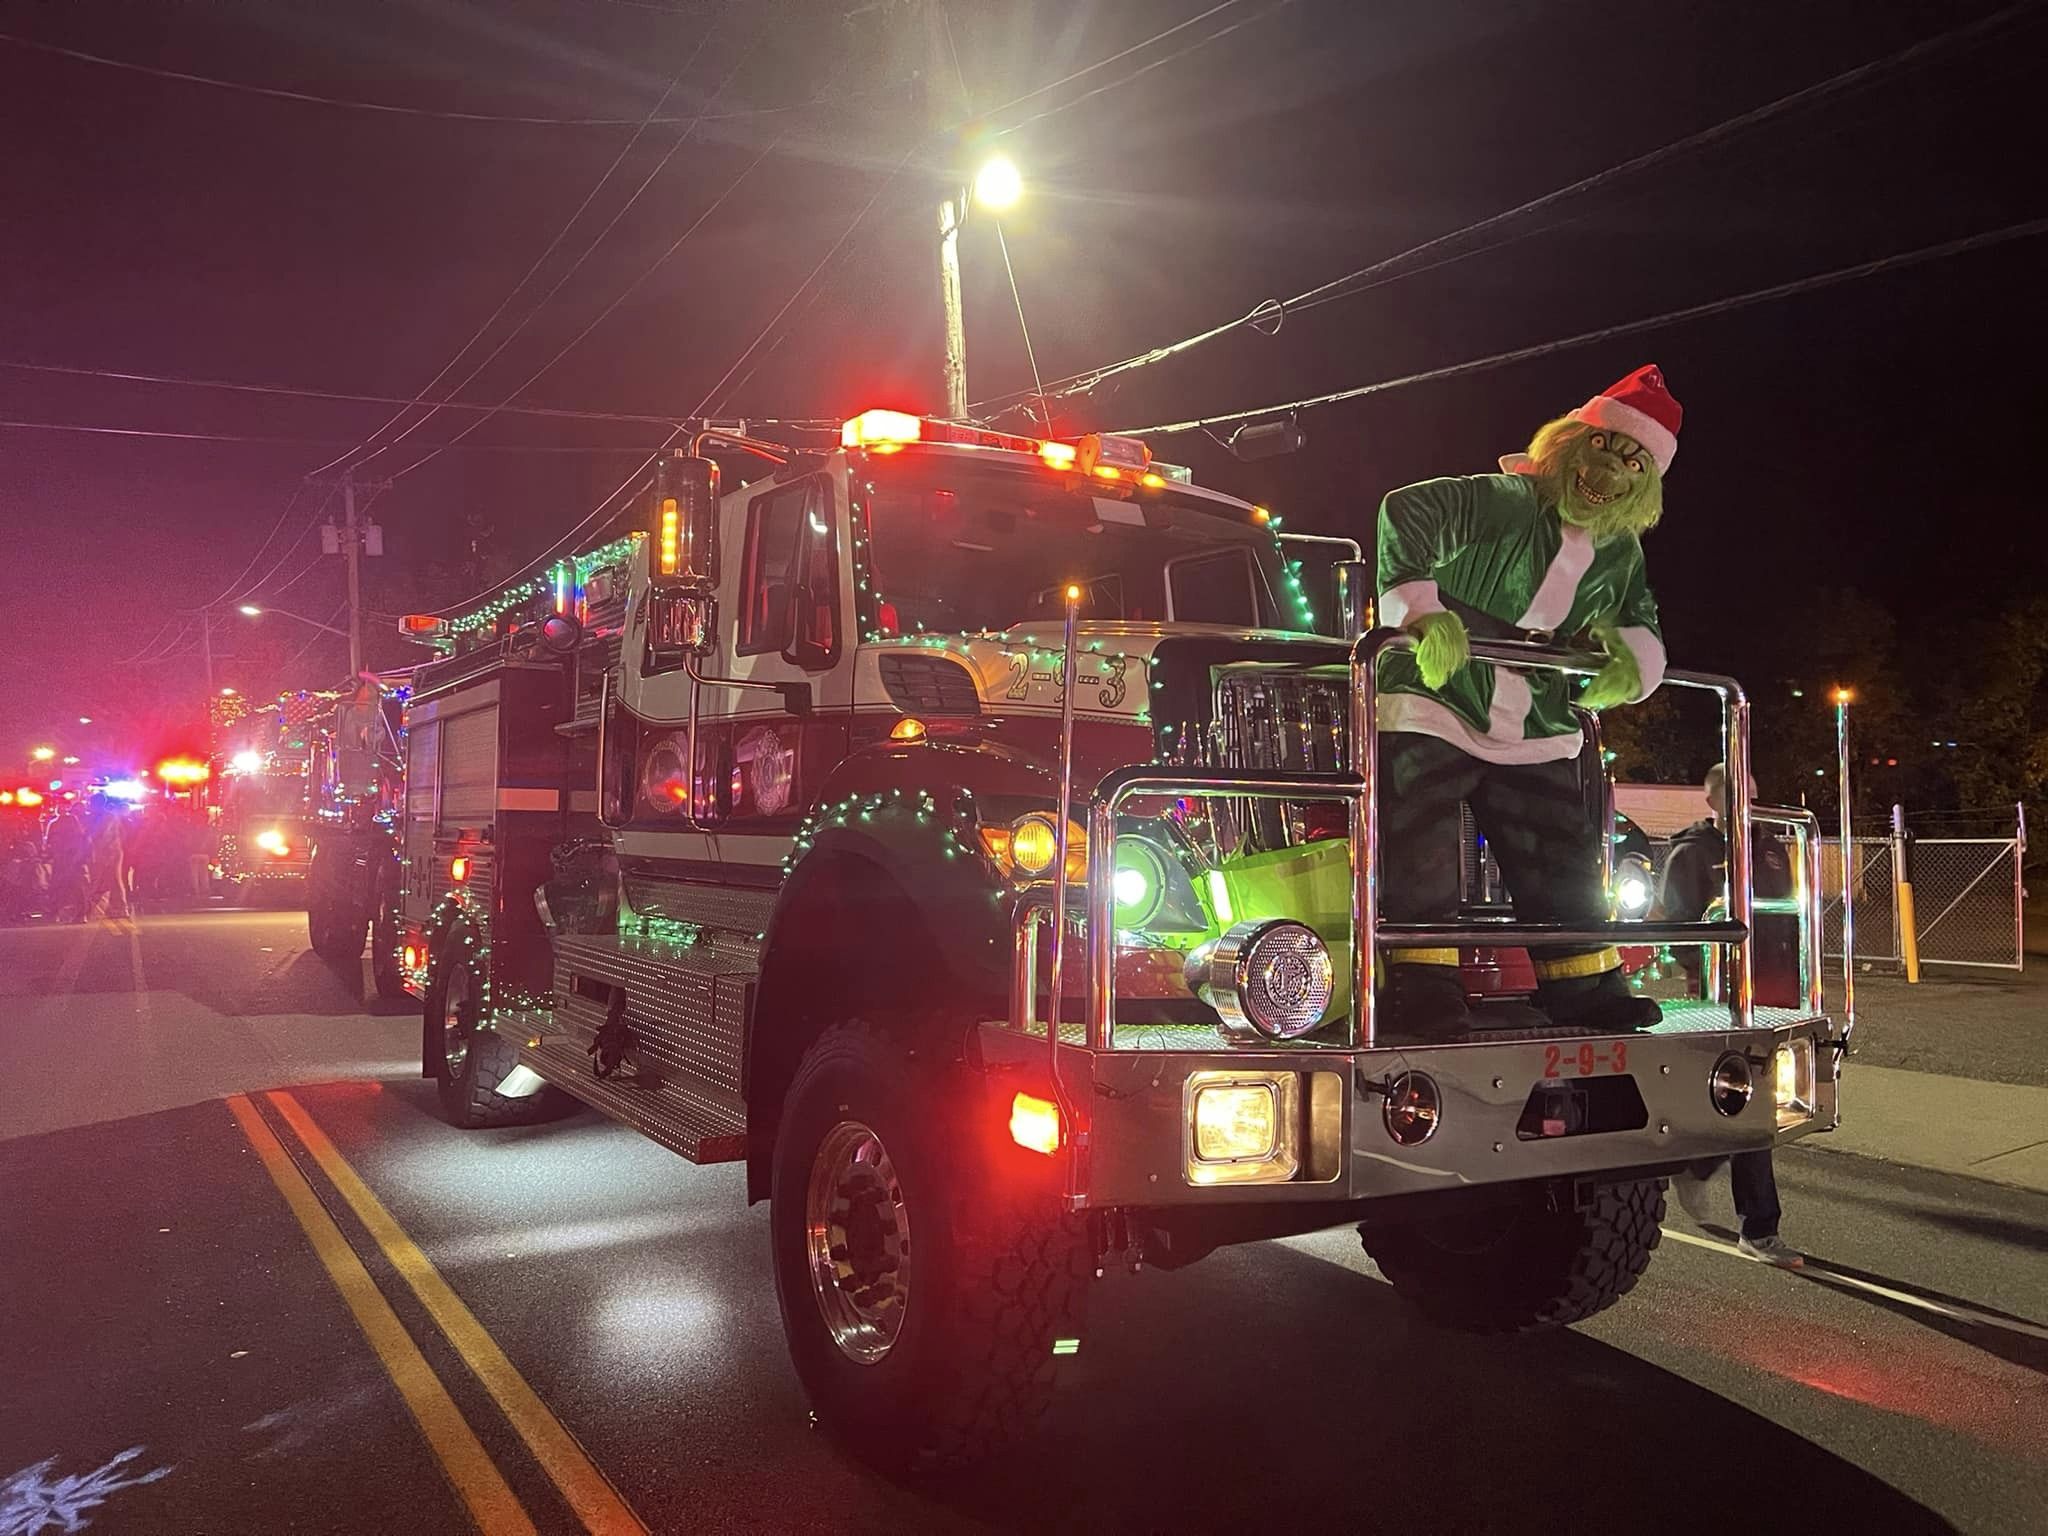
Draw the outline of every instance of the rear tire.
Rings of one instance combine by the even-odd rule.
[[[497,1091],[518,1064],[518,1046],[482,1024],[482,981],[474,964],[462,955],[455,933],[442,941],[452,949],[452,958],[436,966],[425,1003],[426,1036],[439,1050],[433,1063],[443,1114],[457,1128],[476,1129],[527,1123],[546,1113],[548,1098],[545,1088],[516,1098]]]
[[[1060,1339],[1078,1343],[1092,1256],[1083,1221],[1060,1210],[1056,1164],[979,1128],[971,1108],[986,1101],[979,1084],[917,1059],[869,1025],[848,1022],[826,1032],[802,1059],[787,1094],[773,1156],[770,1228],[778,1296],[793,1362],[821,1422],[866,1459],[892,1469],[969,1461],[1033,1427],[1050,1405]]]
[[[1386,1226],[1367,1223],[1360,1228],[1364,1247],[1399,1294],[1438,1324],[1479,1333],[1510,1332],[1577,1322],[1601,1312],[1634,1287],[1660,1240],[1665,1195],[1662,1182],[1651,1178],[1597,1187],[1585,1210],[1551,1210],[1534,1194],[1526,1204]]]

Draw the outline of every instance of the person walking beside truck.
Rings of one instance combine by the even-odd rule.
[[[1703,789],[1710,816],[1683,829],[1674,837],[1664,868],[1655,915],[1665,921],[1699,921],[1727,889],[1728,865],[1725,826],[1729,809],[1725,765],[1717,763],[1706,773]],[[1739,1228],[1738,1247],[1746,1256],[1783,1268],[1802,1268],[1805,1257],[1780,1237],[1781,1209],[1770,1148],[1732,1155],[1727,1161]],[[1681,1206],[1699,1223],[1707,1225],[1706,1187],[1718,1164],[1710,1162],[1673,1178],[1673,1191]],[[1789,894],[1789,872],[1782,858],[1758,858],[1755,867],[1756,895],[1769,897]],[[1685,967],[1697,984],[1697,960]],[[1788,889],[1765,888],[1783,882]]]

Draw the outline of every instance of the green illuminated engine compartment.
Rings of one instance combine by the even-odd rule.
[[[1751,1028],[1738,1032],[1719,1003],[1668,1004],[1664,1023],[1637,1035],[1467,1039],[1454,1044],[1351,1049],[1312,1045],[1235,1050],[1193,1025],[1120,1025],[1111,1051],[1085,1048],[1079,1025],[1063,1025],[1057,1071],[1069,1107],[1070,1195],[1089,1206],[1159,1206],[1227,1201],[1360,1200],[1542,1178],[1652,1169],[1755,1149],[1835,1126],[1835,1055],[1826,1018],[1761,1008]],[[981,1054],[992,1069],[1040,1093],[1053,1068],[1044,1029],[991,1021],[980,1031]],[[1731,1112],[1714,1087],[1732,1057],[1748,1064],[1754,1091]],[[1412,1114],[1418,1083],[1427,1083],[1434,1109],[1419,1121]]]

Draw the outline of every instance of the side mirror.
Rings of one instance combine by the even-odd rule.
[[[681,454],[659,461],[649,537],[649,568],[651,581],[658,588],[709,593],[717,584],[718,530],[720,479],[717,463],[707,458]]]
[[[1375,622],[1372,588],[1373,570],[1369,563],[1356,560],[1335,561],[1331,567],[1334,597],[1333,610],[1339,637],[1354,641],[1372,628]]]
[[[584,632],[582,622],[573,613],[550,613],[541,622],[539,634],[542,647],[553,654],[564,655],[574,651],[582,642]]]

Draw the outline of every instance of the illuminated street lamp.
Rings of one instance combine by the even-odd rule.
[[[348,638],[348,631],[286,610],[262,608],[251,604],[241,604],[238,610],[241,614],[253,618],[271,614],[288,618],[326,632]]]
[[[57,754],[54,748],[46,745],[34,747],[30,755],[35,762],[46,762],[55,758]]]
[[[1000,153],[988,160],[981,168],[974,181],[974,201],[1000,213],[1014,207],[1021,198],[1023,190],[1022,177],[1015,163]]]

